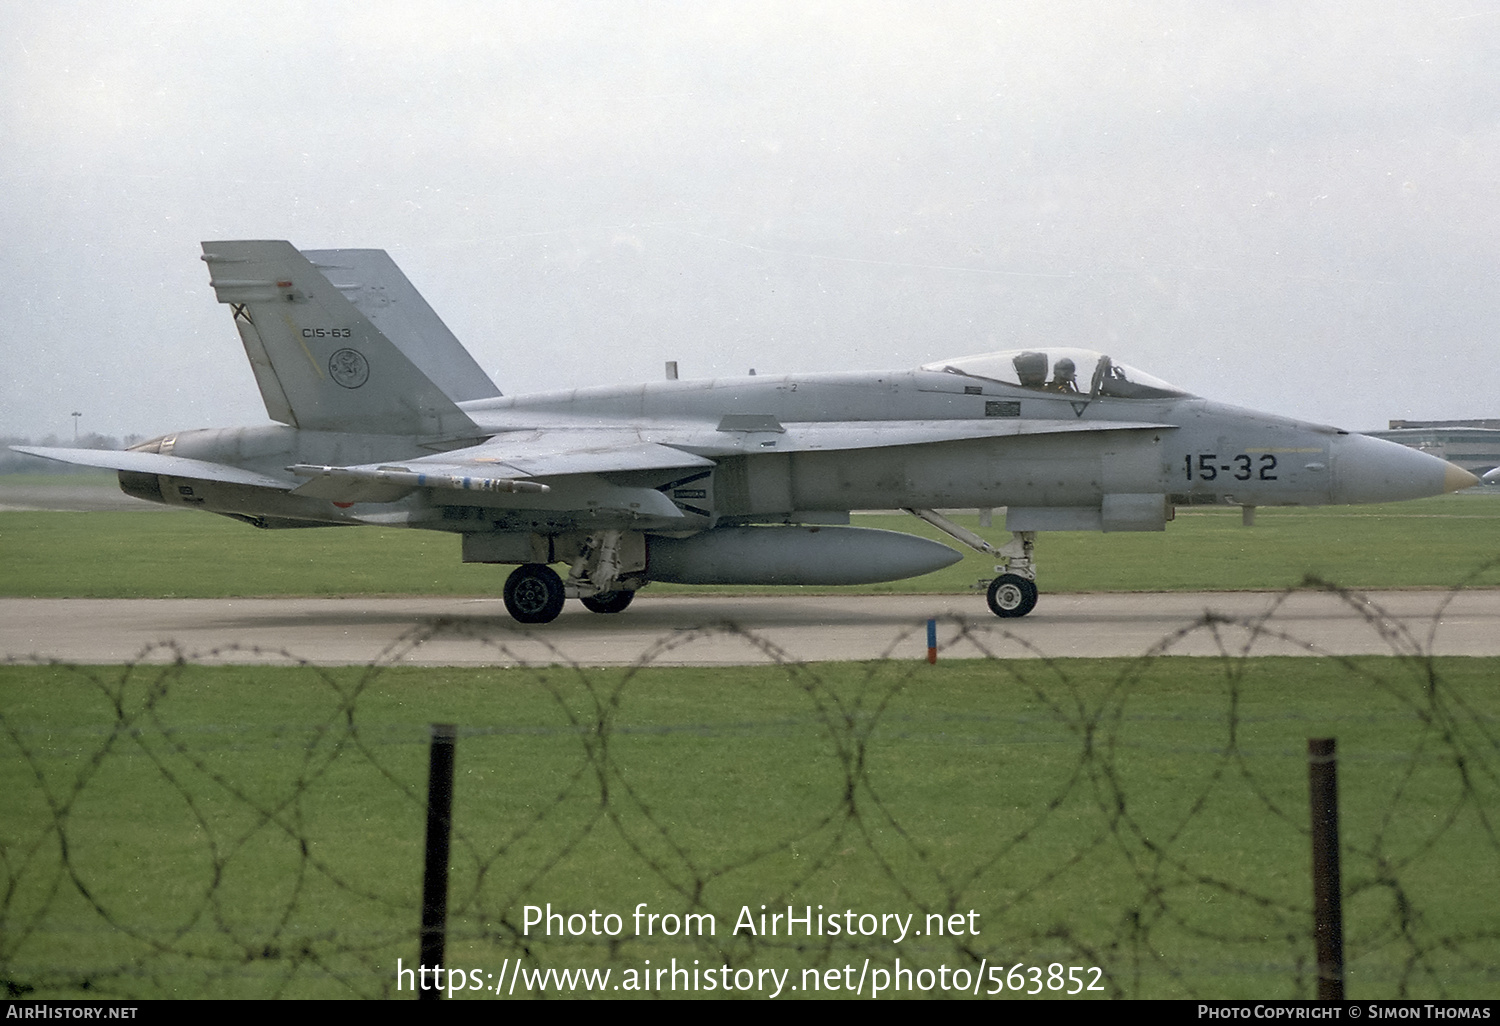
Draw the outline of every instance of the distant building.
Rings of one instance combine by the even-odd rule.
[[[1435,421],[1390,420],[1389,430],[1366,432],[1372,436],[1393,441],[1445,459],[1476,475],[1482,475],[1500,465],[1500,419],[1479,419],[1475,420]]]

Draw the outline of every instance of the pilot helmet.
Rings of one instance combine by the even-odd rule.
[[[1027,387],[1039,387],[1045,384],[1047,367],[1047,357],[1045,353],[1033,351],[1025,351],[1017,355],[1012,359],[1021,385]]]

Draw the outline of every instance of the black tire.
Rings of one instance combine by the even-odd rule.
[[[629,589],[625,590],[598,593],[592,596],[581,597],[580,601],[586,609],[596,613],[607,614],[619,613],[628,607],[633,599],[635,592]]]
[[[1031,612],[1035,606],[1038,598],[1038,591],[1034,581],[1012,574],[1002,574],[995,579],[988,588],[987,601],[990,609],[996,616],[1004,618],[1022,617]]]
[[[507,578],[503,593],[505,605],[511,616],[519,622],[529,624],[547,623],[555,619],[563,609],[565,594],[562,580],[555,571],[543,564],[526,564],[519,567]]]

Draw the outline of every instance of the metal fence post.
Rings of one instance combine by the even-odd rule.
[[[456,725],[450,724],[431,724],[431,735],[419,966],[419,970],[433,969],[433,984],[431,990],[419,987],[418,1000],[439,1000],[442,995],[442,983],[437,969],[442,966],[445,956],[446,917]]]
[[[1309,778],[1313,872],[1314,922],[1319,1000],[1344,1000],[1344,971],[1335,738],[1321,738],[1308,740]]]

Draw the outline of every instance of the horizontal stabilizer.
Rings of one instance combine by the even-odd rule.
[[[113,470],[278,489],[288,490],[293,486],[288,482],[249,470],[200,460],[148,452],[18,446],[10,446],[16,451],[72,464]]]

